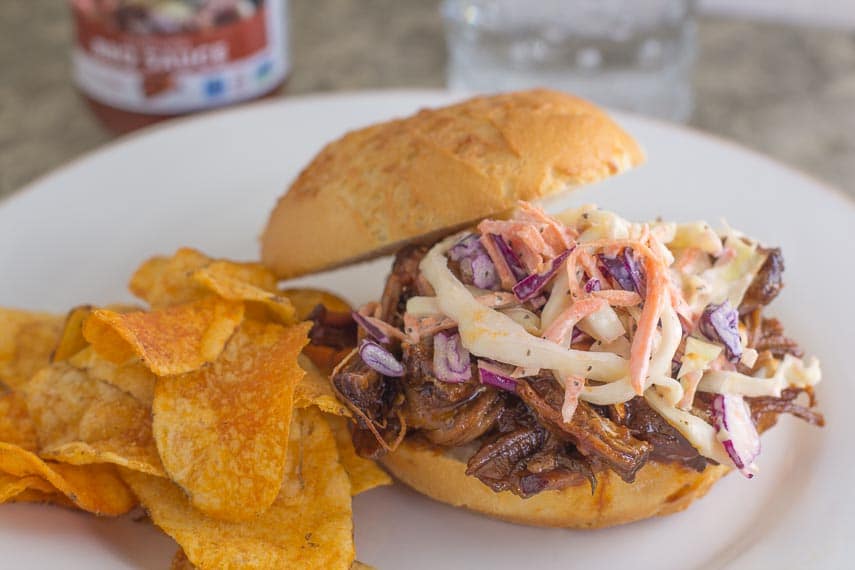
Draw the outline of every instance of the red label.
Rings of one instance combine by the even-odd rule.
[[[196,70],[216,67],[254,54],[264,49],[268,42],[265,20],[265,8],[260,8],[252,16],[227,25],[210,28],[193,33],[185,33],[166,35],[136,35],[123,32],[107,22],[89,17],[73,8],[76,25],[78,46],[91,56],[111,66],[139,70],[147,76],[165,75],[175,71]]]

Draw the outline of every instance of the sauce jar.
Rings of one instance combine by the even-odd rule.
[[[112,130],[125,132],[171,117],[259,98],[274,93],[284,84],[289,68],[287,37],[287,0],[69,0],[76,30],[72,60],[75,82],[97,116]]]

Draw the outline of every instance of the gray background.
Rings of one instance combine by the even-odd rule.
[[[703,15],[699,22],[699,57],[693,81],[696,94],[696,109],[689,125],[732,139],[803,170],[855,196],[855,32],[794,25],[751,22]],[[72,27],[64,0],[0,0],[0,196],[5,195],[61,164],[111,140],[113,136],[101,128],[78,95],[71,81],[69,61]],[[443,87],[446,53],[437,0],[291,0],[293,71],[283,96],[319,91],[348,90],[393,87]]]

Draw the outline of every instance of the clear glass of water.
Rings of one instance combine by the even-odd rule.
[[[676,121],[686,121],[692,113],[691,73],[696,52],[695,0],[444,0],[442,7],[449,52],[448,87],[477,92],[521,89],[538,86],[550,87],[570,92],[604,105]]]

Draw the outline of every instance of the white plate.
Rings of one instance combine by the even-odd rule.
[[[638,170],[567,197],[565,205],[593,201],[636,219],[718,220],[725,216],[732,225],[785,250],[787,287],[772,308],[809,352],[821,357],[826,378],[818,393],[830,426],[821,431],[787,417],[764,440],[761,476],[750,481],[731,475],[685,513],[608,530],[583,532],[530,528],[501,523],[431,502],[399,486],[369,492],[354,499],[358,557],[383,569],[424,568],[583,568],[592,566],[657,568],[827,568],[847,566],[855,509],[852,411],[853,381],[844,360],[851,356],[853,311],[851,287],[855,283],[850,228],[855,220],[853,202],[807,178],[735,146],[675,127],[634,117],[618,118],[643,143],[650,162]],[[256,239],[277,196],[319,148],[348,129],[453,99],[447,93],[406,91],[308,98],[262,104],[168,125],[111,145],[44,178],[0,205],[0,305],[62,310],[75,304],[128,299],[124,284],[135,266],[150,254],[171,252],[181,245],[196,246],[213,255],[249,259],[257,257]],[[11,505],[0,508],[0,565],[12,568],[167,568],[175,546],[145,523],[104,520],[48,507]],[[359,304],[379,294],[387,260],[304,280],[340,291]]]

